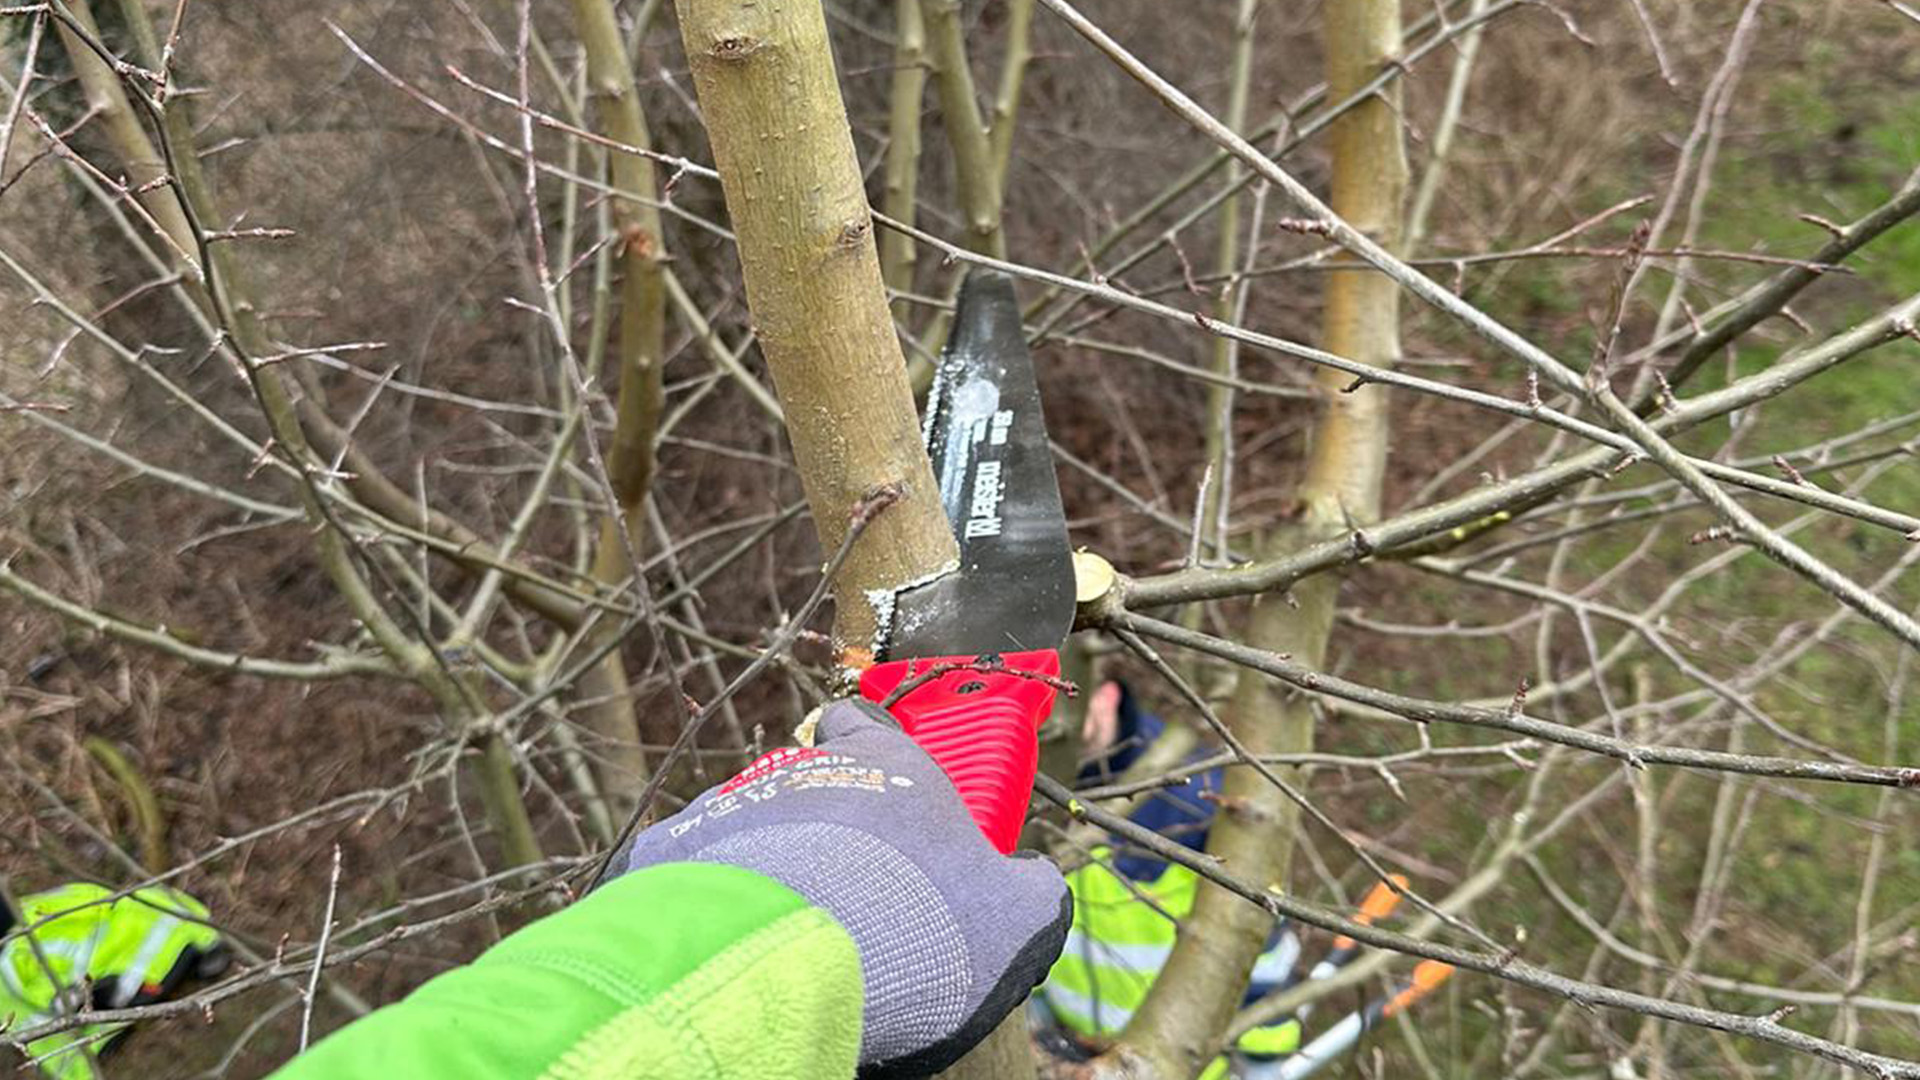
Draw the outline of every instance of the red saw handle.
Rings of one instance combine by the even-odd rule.
[[[1056,689],[1047,679],[1023,677],[1019,672],[1058,678],[1060,657],[1054,649],[1001,654],[1005,672],[962,667],[925,681],[887,708],[911,738],[931,755],[952,780],[976,823],[997,849],[1006,854],[1015,850],[1027,810],[1038,759],[1037,732],[1052,707]],[[977,657],[914,658],[879,664],[862,673],[859,690],[864,698],[879,704],[908,679],[943,664],[968,664]]]

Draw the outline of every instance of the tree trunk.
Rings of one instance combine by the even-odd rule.
[[[938,499],[882,282],[872,225],[820,4],[807,0],[772,5],[746,0],[676,0],[684,42],[738,243],[749,308],[787,418],[795,456],[823,550],[836,551],[863,496],[893,484],[903,496],[868,527],[835,581],[835,642],[847,664],[871,655],[882,627],[877,608],[899,587],[956,565],[957,549]]]
[[[789,425],[789,431],[822,548],[835,551],[845,537],[854,505],[882,485],[898,485],[904,497],[872,521],[835,581],[835,638],[844,665],[869,658],[884,627],[874,604],[899,587],[956,565],[958,556],[922,443],[904,361],[887,305],[870,217],[820,6],[807,0],[769,6],[745,0],[676,0],[685,44],[738,243],[749,304]],[[1017,1014],[950,1075],[1015,1077],[1033,1068],[1022,1016]]]
[[[1205,458],[1212,477],[1202,500],[1195,550],[1215,559],[1224,560],[1229,547],[1227,529],[1233,482],[1233,444],[1232,417],[1235,395],[1232,386],[1216,382],[1208,387],[1205,425]],[[1222,283],[1214,307],[1215,318],[1235,325],[1243,322],[1241,302],[1252,285],[1236,276],[1242,270],[1240,244],[1242,197],[1238,189],[1245,169],[1236,162],[1230,167],[1230,182],[1236,190],[1221,203],[1217,216],[1218,236],[1215,269]],[[1230,69],[1228,106],[1223,121],[1238,133],[1245,129],[1254,57],[1255,25],[1261,0],[1240,0],[1235,21],[1235,38]],[[1239,343],[1223,335],[1211,339],[1211,365],[1216,374],[1232,378],[1238,370]],[[1197,616],[1200,610],[1196,605],[1191,614]]]
[[[1025,1008],[1017,1008],[982,1042],[951,1068],[939,1074],[936,1080],[1032,1080],[1036,1073],[1035,1058]]]
[[[1374,384],[1346,393],[1349,377],[1321,367],[1317,381],[1328,403],[1315,437],[1301,491],[1308,518],[1335,532],[1377,518],[1387,452],[1386,390]],[[1391,252],[1399,249],[1407,183],[1407,167],[1399,122],[1399,83],[1335,120],[1329,130],[1333,159],[1330,205],[1334,212]],[[1343,270],[1329,273],[1322,346],[1331,352],[1379,366],[1390,366],[1399,358],[1399,287],[1373,270]],[[1399,9],[1391,0],[1350,0],[1324,8],[1330,96],[1339,101],[1358,91],[1397,55],[1400,38]]]
[[[889,135],[884,170],[884,212],[893,220],[912,225],[917,215],[918,179],[923,139],[922,108],[927,72],[925,31],[919,0],[896,0],[895,64],[890,91]],[[892,230],[881,238],[883,275],[889,288],[903,291],[912,289],[917,249],[914,237]]]
[[[1271,915],[1223,889],[1204,882],[1168,963],[1107,1063],[1128,1076],[1166,1080],[1196,1076],[1211,1061],[1238,1006],[1273,923]],[[1326,406],[1312,438],[1294,517],[1259,544],[1259,556],[1273,558],[1343,533],[1378,516],[1387,442],[1385,390],[1375,385],[1345,393],[1350,377],[1322,367],[1317,378]],[[1398,247],[1407,172],[1399,127],[1397,89],[1368,100],[1336,121],[1330,131],[1333,153],[1332,209],[1391,251]],[[1243,878],[1285,888],[1300,809],[1252,768],[1229,768],[1207,849]],[[1323,348],[1374,365],[1391,365],[1399,356],[1398,287],[1372,269],[1330,273],[1325,300]],[[1400,37],[1398,0],[1347,0],[1324,7],[1330,99],[1344,100],[1394,56]],[[1339,581],[1327,573],[1297,584],[1289,596],[1264,595],[1255,604],[1246,642],[1322,667]],[[1313,747],[1313,717],[1308,700],[1272,681],[1246,674],[1222,716],[1251,754],[1300,753]],[[1296,768],[1278,771],[1298,791],[1305,779]]]
[[[610,181],[617,194],[609,207],[619,239],[617,265],[621,273],[616,428],[605,458],[620,514],[603,519],[590,574],[598,584],[616,589],[629,579],[644,537],[644,508],[655,469],[655,444],[663,400],[665,293],[662,270],[665,256],[652,161],[630,154],[608,150]],[[615,649],[578,684],[584,722],[594,736],[599,790],[614,821],[625,816],[648,771],[621,650]],[[646,150],[652,144],[631,72],[631,65],[610,0],[573,0],[574,18],[587,55],[587,76],[597,131],[618,142]],[[587,649],[598,647],[619,629],[614,621],[603,619],[588,638]]]
[[[167,174],[162,155],[149,139],[117,75],[86,44],[81,35],[64,21],[52,22],[77,77],[89,108],[98,114],[96,129],[103,129],[118,154],[127,185],[159,231],[158,241],[170,247],[176,262],[196,263],[190,228],[172,189],[152,185]],[[88,2],[69,4],[71,19],[96,41],[101,37]]]
[[[955,160],[956,185],[966,225],[964,239],[970,249],[998,258],[1006,257],[1002,227],[1000,182],[994,168],[994,156],[990,135],[979,111],[976,91],[965,42],[960,0],[920,0],[931,56],[937,70],[936,85],[941,103],[942,119]]]

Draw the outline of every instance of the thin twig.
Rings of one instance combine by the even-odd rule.
[[[296,1053],[305,1051],[309,1045],[312,1017],[319,980],[325,965],[325,959],[332,932],[342,866],[342,848],[336,843],[333,847],[328,892],[319,939],[316,945],[312,969],[303,996],[303,1005]]]
[[[829,561],[812,593],[762,652],[713,699],[692,712],[669,751],[649,779],[616,841],[592,866],[592,872],[586,875],[589,890],[603,883],[612,867],[613,859],[624,850],[639,829],[678,758],[688,750],[706,720],[717,712],[719,707],[790,649],[830,594],[835,577],[870,524],[903,494],[898,487],[883,487],[869,493],[858,502],[841,545]]]
[[[1450,964],[1593,1006],[1601,1006],[1747,1036],[1847,1065],[1871,1069],[1889,1080],[1920,1078],[1920,1063],[1871,1054],[1783,1027],[1774,1017],[1754,1017],[1693,1006],[1564,976],[1521,960],[1514,953],[1482,953],[1427,941],[1353,920],[1334,910],[1244,882],[1214,862],[1119,815],[1108,813],[1083,801],[1050,776],[1038,775],[1034,789],[1079,820],[1091,822],[1171,863],[1177,864],[1274,914],[1350,937],[1367,945]]]
[[[1637,766],[1664,765],[1765,776],[1904,788],[1920,787],[1920,768],[1855,765],[1846,763],[1763,757],[1681,747],[1647,745],[1535,718],[1513,710],[1496,710],[1414,698],[1362,685],[1328,673],[1315,671],[1278,654],[1221,639],[1176,625],[1124,611],[1102,616],[1100,624],[1131,631],[1210,654],[1272,676],[1307,691],[1350,701],[1419,723],[1441,722],[1498,730],[1589,751]]]

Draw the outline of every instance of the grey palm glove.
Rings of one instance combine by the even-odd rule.
[[[818,726],[815,747],[775,751],[637,837],[626,862],[628,871],[672,861],[733,864],[778,881],[832,915],[849,934],[859,952],[865,992],[860,1076],[865,1080],[927,1076],[953,1063],[995,1028],[1038,985],[1060,952],[1072,917],[1064,878],[1049,860],[1029,854],[1002,857],[981,834],[941,768],[877,707],[862,700],[841,700],[826,707]]]

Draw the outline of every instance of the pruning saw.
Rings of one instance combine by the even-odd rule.
[[[1038,759],[1037,730],[1052,708],[1060,667],[1059,648],[1072,627],[1075,611],[1073,561],[1036,380],[1012,283],[1003,273],[975,268],[963,283],[948,344],[939,361],[923,419],[923,433],[942,505],[959,547],[958,566],[932,580],[900,590],[883,610],[875,665],[861,674],[861,695],[878,703],[907,687],[889,711],[946,772],[984,834],[1002,853],[1014,850],[1024,820]]]

